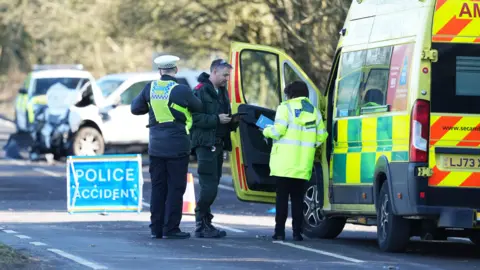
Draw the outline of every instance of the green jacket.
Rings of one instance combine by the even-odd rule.
[[[226,88],[219,88],[219,94],[217,94],[213,85],[210,81],[208,73],[202,73],[197,80],[201,83],[194,88],[194,95],[200,99],[203,105],[203,111],[200,113],[192,113],[192,118],[193,122],[191,130],[191,147],[194,149],[199,146],[211,147],[215,144],[216,134],[216,130],[220,123],[218,115],[219,105],[218,98],[223,98],[225,103],[228,105],[228,113],[231,114],[231,109],[227,91]],[[238,123],[231,122],[228,126],[229,135],[224,137],[224,150],[231,151],[232,147],[230,135],[230,132],[235,130],[238,126]]]

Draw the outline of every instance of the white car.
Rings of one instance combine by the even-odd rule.
[[[130,110],[130,105],[133,100],[143,89],[149,82],[160,79],[159,72],[146,72],[144,73],[132,73],[110,74],[99,79],[97,83],[105,98],[104,106],[95,109],[73,108],[69,119],[72,132],[79,134],[77,139],[74,143],[75,154],[80,155],[102,155],[105,147],[114,146],[119,147],[134,146],[140,146],[147,147],[149,139],[148,118],[148,114],[139,116],[133,115]],[[177,73],[176,77],[179,83],[188,85],[192,90],[197,84],[197,79],[202,71],[188,70],[183,70]]]

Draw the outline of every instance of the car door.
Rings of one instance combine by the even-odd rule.
[[[107,115],[104,119],[104,125],[105,133],[108,133],[106,140],[110,143],[126,144],[131,143],[139,143],[144,144],[148,143],[149,134],[146,125],[148,125],[148,114],[142,115],[134,115],[131,113],[130,106],[133,100],[143,89],[149,81],[143,80],[145,81],[135,81],[128,86],[122,88],[125,90],[118,89],[119,93],[114,93],[114,94],[119,102],[112,109],[108,110]]]
[[[289,83],[295,80],[304,80],[309,87],[311,101],[323,110],[325,106],[325,98],[312,82],[293,60],[281,50],[271,47],[234,42],[231,46],[230,57],[230,62],[234,68],[228,86],[232,109],[232,113],[246,113],[240,122],[239,128],[231,135],[233,148],[230,156],[234,186],[237,196],[240,200],[245,201],[272,203],[275,201],[275,183],[270,176],[269,157],[272,144],[271,140],[265,140],[262,133],[255,124],[258,118],[262,115],[274,120],[276,107],[284,100],[283,89]]]

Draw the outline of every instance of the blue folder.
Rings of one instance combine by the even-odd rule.
[[[274,123],[275,122],[267,117],[265,117],[262,113],[256,123],[256,124],[259,128],[263,129],[268,125],[273,125]]]

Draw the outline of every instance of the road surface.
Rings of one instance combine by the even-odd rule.
[[[145,180],[144,193],[144,208],[141,214],[112,214],[108,215],[86,214],[76,214],[70,215],[66,213],[66,193],[65,164],[59,163],[50,166],[44,162],[31,163],[25,160],[8,159],[4,150],[0,155],[0,242],[28,252],[38,259],[38,269],[320,269],[480,269],[480,252],[466,240],[446,243],[412,241],[406,254],[391,254],[379,252],[375,239],[377,228],[347,225],[343,233],[335,240],[324,240],[306,239],[302,242],[291,242],[291,220],[287,220],[287,240],[283,242],[273,242],[270,237],[273,231],[274,216],[268,212],[272,205],[246,203],[236,200],[228,175],[222,182],[218,198],[213,206],[214,223],[227,231],[228,236],[223,239],[154,240],[149,238],[149,214],[150,182],[147,166],[143,171]],[[16,129],[8,122],[0,120],[0,150],[6,144],[9,136]],[[182,221],[182,230],[191,232],[194,228],[194,217],[185,215]],[[198,184],[195,178],[195,192],[198,197]]]

